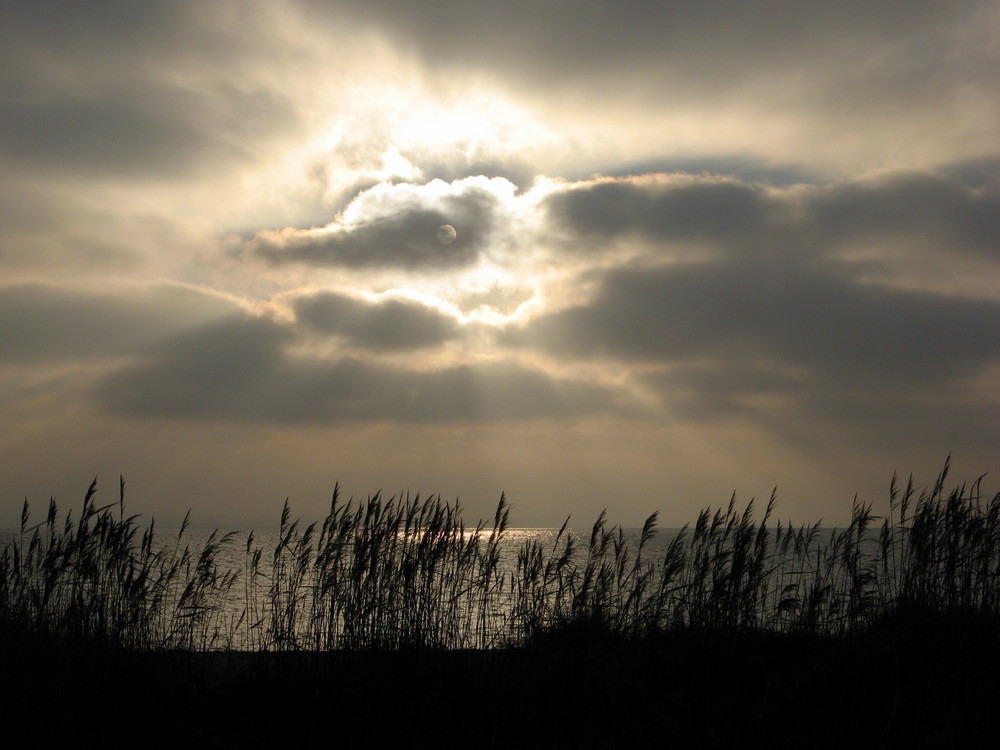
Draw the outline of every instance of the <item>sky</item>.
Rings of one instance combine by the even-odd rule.
[[[12,0],[0,14],[0,526],[15,522],[26,497],[40,517],[51,495],[65,508],[77,507],[95,474],[105,502],[115,501],[122,474],[131,511],[170,524],[190,509],[197,525],[275,525],[286,497],[296,517],[320,519],[337,482],[345,495],[432,493],[461,501],[468,522],[490,515],[504,491],[516,526],[588,524],[606,507],[611,522],[635,526],[655,510],[666,527],[694,521],[700,508],[778,496],[778,518],[835,525],[847,520],[854,495],[884,512],[892,473],[930,485],[951,453],[953,477],[995,491],[1000,445],[1000,4],[993,0],[557,0],[499,3],[483,0],[160,0]]]

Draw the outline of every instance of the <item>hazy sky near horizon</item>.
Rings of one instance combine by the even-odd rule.
[[[0,12],[0,525],[14,521],[26,496],[40,515],[50,495],[74,507],[96,473],[109,503],[123,474],[133,510],[170,523],[191,507],[196,524],[275,524],[284,498],[305,519],[322,515],[335,481],[350,495],[408,490],[461,498],[469,522],[489,513],[505,490],[515,525],[552,525],[570,514],[583,525],[606,506],[611,520],[632,526],[657,509],[665,526],[692,521],[701,507],[778,493],[781,518],[843,522],[855,491],[881,509],[894,470],[929,485],[951,452],[956,480],[1000,470],[1000,7],[996,0],[663,0],[518,2],[371,0],[164,0],[157,2],[14,0]]]

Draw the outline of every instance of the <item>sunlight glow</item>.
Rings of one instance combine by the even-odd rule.
[[[417,152],[438,151],[460,152],[467,160],[515,153],[553,138],[531,115],[496,95],[477,92],[470,95],[464,95],[449,103],[427,102],[402,118],[395,130],[395,141],[405,150],[411,149]]]
[[[420,86],[394,86],[367,82],[353,87],[331,106],[335,108],[322,122],[298,157],[306,173],[323,173],[331,198],[360,181],[421,181],[427,178],[420,166],[430,164],[464,170],[477,163],[503,162],[546,149],[559,140],[531,114],[499,94],[468,87],[449,92],[430,92]]]

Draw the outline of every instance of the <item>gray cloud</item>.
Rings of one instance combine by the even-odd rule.
[[[176,118],[173,109],[158,113],[137,107],[133,103],[117,100],[66,100],[35,102],[13,101],[8,97],[0,103],[0,147],[8,159],[61,171],[75,171],[139,177],[148,176],[150,172],[184,173],[208,154],[208,145],[190,125]]]
[[[359,421],[443,423],[534,419],[611,411],[615,408],[612,394],[601,387],[580,381],[555,379],[542,372],[499,361],[455,366],[432,371],[418,371],[352,358],[322,360],[290,355],[288,346],[296,340],[292,329],[263,318],[236,317],[184,334],[160,345],[145,358],[111,373],[97,387],[95,395],[106,408],[121,415],[191,419],[228,419],[275,422],[349,423]]]
[[[552,194],[545,203],[550,219],[562,228],[587,239],[596,238],[602,241],[619,235],[636,234],[654,239],[687,242],[749,240],[752,234],[761,231],[776,212],[760,186],[733,181],[708,178],[688,178],[680,175],[655,182],[629,179],[599,181]]]
[[[898,172],[876,178],[817,186],[769,188],[754,183],[681,175],[594,181],[550,194],[545,204],[550,220],[562,231],[580,239],[580,244],[603,248],[607,239],[625,235],[641,236],[653,243],[707,244],[728,254],[743,255],[748,253],[789,254],[799,258],[824,254],[859,243],[877,241],[885,251],[905,247],[949,253],[968,253],[995,257],[1000,243],[1000,190],[987,187],[969,187],[959,182],[955,173]]]
[[[942,173],[954,180],[973,189],[988,190],[995,192],[1000,191],[1000,156],[991,154],[977,158],[961,160],[941,167]]]
[[[156,4],[138,5],[112,0],[94,0],[85,4],[64,0],[39,0],[31,2],[10,2],[3,5],[1,31],[7,43],[0,54],[21,60],[20,68],[5,67],[4,76],[15,81],[29,72],[37,79],[48,72],[47,80],[55,80],[59,73],[75,73],[79,71],[59,71],[59,62],[71,59],[84,66],[84,72],[91,73],[104,68],[113,71],[115,57],[127,52],[130,60],[169,56],[183,48],[178,43],[187,35],[190,44],[203,35],[204,25],[193,23],[192,12],[194,5],[186,0],[165,0]],[[132,71],[127,67],[118,69],[121,75]]]
[[[631,519],[669,482],[672,496],[715,502],[715,490],[802,480],[801,517],[829,516],[865,476],[879,480],[952,450],[987,469],[997,456],[1000,206],[996,72],[1000,63],[1000,6],[993,0],[760,0],[555,0],[540,2],[365,0],[161,0],[18,0],[0,4],[0,388],[0,458],[11,496],[50,492],[40,481],[76,487],[80,471],[140,473],[156,466],[149,506],[209,502],[235,481],[248,500],[324,486],[343,468],[362,486],[385,481],[497,481],[539,497],[538,514],[616,492]],[[435,295],[480,320],[466,324],[403,298]],[[386,293],[376,301],[312,291],[327,284]],[[245,305],[185,287],[148,284],[154,278],[212,285]],[[455,244],[436,241],[443,222],[459,228]],[[218,505],[237,523],[243,502]],[[519,316],[500,330],[494,312]],[[816,496],[816,478],[837,505]]]
[[[983,3],[965,3],[960,7],[942,7],[941,3],[892,1],[876,4],[853,0],[837,3],[747,3],[740,0],[681,0],[667,3],[650,0],[635,0],[613,4],[558,0],[541,4],[525,2],[500,7],[485,0],[446,0],[421,8],[402,0],[347,0],[333,4],[306,0],[302,4],[333,19],[347,11],[392,32],[402,42],[416,47],[423,56],[446,64],[455,61],[500,67],[538,76],[541,67],[551,76],[588,77],[596,71],[612,75],[623,68],[632,71],[653,59],[669,63],[663,74],[680,77],[682,71],[670,69],[669,62],[683,57],[691,63],[682,72],[697,85],[712,83],[730,88],[738,87],[753,72],[744,65],[750,59],[772,70],[788,64],[790,57],[808,63],[846,52],[838,41],[845,35],[855,40],[855,56],[868,52],[865,43],[893,44],[919,29],[932,32]]]
[[[750,361],[735,362],[725,359],[712,359],[711,363],[681,364],[662,370],[657,370],[644,376],[643,380],[663,395],[665,407],[672,416],[695,421],[712,421],[746,418],[761,419],[763,410],[755,403],[761,399],[780,398],[800,398],[808,388],[808,382],[801,374],[776,365]]]
[[[456,192],[436,198],[425,198],[426,205],[414,204],[409,195],[402,199],[395,211],[365,217],[357,223],[342,225],[334,224],[323,230],[285,230],[281,232],[266,231],[258,233],[247,245],[247,252],[275,264],[296,263],[323,266],[343,266],[353,268],[398,268],[408,270],[437,270],[468,266],[475,262],[486,249],[496,222],[497,196],[475,185],[466,185]],[[449,244],[442,244],[437,237],[438,227],[447,223],[455,227],[458,237]]]
[[[696,424],[729,423],[750,423],[796,448],[829,446],[833,442],[847,439],[853,449],[881,453],[889,445],[900,451],[918,446],[969,453],[1000,440],[1000,405],[971,398],[966,384],[942,382],[926,389],[898,388],[891,382],[877,384],[867,381],[796,369],[781,362],[721,357],[694,364],[679,364],[647,375],[643,380],[661,394],[663,408],[670,419]]]
[[[250,161],[253,141],[272,130],[295,123],[293,108],[277,96],[263,91],[245,92],[223,86],[206,93],[146,85],[139,89],[130,88],[83,97],[71,94],[52,99],[35,97],[31,92],[19,98],[6,94],[0,101],[0,149],[8,161],[33,168],[91,177],[112,177],[133,179],[170,178],[204,174],[228,160]]]
[[[399,298],[390,298],[372,302],[331,292],[324,292],[313,295],[297,297],[292,304],[298,321],[322,333],[345,337],[354,345],[373,350],[411,350],[440,345],[458,334],[458,325],[454,318],[414,300]]]
[[[253,162],[266,139],[294,130],[300,123],[298,111],[283,91],[260,80],[232,74],[232,68],[267,51],[269,32],[250,2],[243,9],[214,7],[182,0],[134,6],[112,0],[78,3],[43,0],[37,3],[5,3],[0,30],[0,156],[11,165],[27,171],[88,178],[147,179],[214,176],[223,166]]]
[[[938,164],[956,155],[975,156],[994,150],[1000,114],[992,104],[1000,52],[994,42],[1000,25],[1000,13],[992,0],[942,3],[931,0],[874,2],[702,0],[634,0],[616,4],[576,0],[498,5],[482,0],[414,5],[403,0],[343,0],[337,3],[303,0],[300,5],[311,19],[335,29],[347,23],[378,33],[437,75],[479,73],[502,81],[557,121],[582,111],[594,121],[593,137],[613,143],[611,151],[588,161],[577,160],[562,176],[574,178],[583,173],[618,173],[622,153],[631,163],[675,157],[709,161],[723,150],[793,163],[800,173],[855,174],[876,167]]]
[[[231,302],[183,286],[159,285],[128,287],[109,293],[37,284],[0,287],[0,365],[55,362],[125,355],[165,337],[232,313],[236,307]]]
[[[602,176],[624,178],[637,175],[666,174],[710,175],[742,181],[746,183],[787,187],[798,184],[813,184],[821,180],[821,176],[804,165],[791,162],[775,163],[747,153],[727,153],[723,152],[697,155],[679,154],[664,157],[658,156],[619,165],[610,165],[601,171]],[[589,175],[579,175],[578,179],[586,179]]]
[[[594,301],[541,317],[520,331],[506,333],[508,340],[529,343],[546,351],[580,357],[607,357],[638,361],[692,361],[702,357],[769,358],[788,365],[808,368],[817,377],[890,384],[898,388],[932,386],[963,375],[969,375],[1000,358],[1000,302],[959,298],[858,282],[831,267],[815,267],[783,262],[729,262],[617,269],[606,274]]]
[[[17,1],[4,3],[0,13],[1,61],[11,64],[0,66],[0,79],[8,83],[8,88],[25,88],[48,94],[64,87],[81,91],[99,90],[103,86],[141,79],[163,81],[165,72],[200,72],[202,80],[210,78],[221,69],[237,67],[259,55],[276,52],[285,42],[275,26],[275,3],[252,0],[207,4],[191,0],[161,0],[155,3],[132,4],[118,0],[89,0],[85,4],[68,0]]]
[[[612,4],[571,0],[498,6],[486,0],[441,2],[417,5],[401,0],[345,0],[334,5],[306,0],[304,5],[333,24],[349,17],[392,36],[394,43],[439,67],[477,67],[505,77],[549,100],[581,95],[589,103],[685,109],[689,105],[730,106],[799,118],[797,125],[846,144],[858,136],[882,141],[883,128],[910,118],[925,124],[939,122],[943,111],[960,118],[963,101],[954,89],[955,82],[976,80],[984,95],[989,89],[987,73],[997,63],[996,48],[970,37],[996,23],[996,4],[983,0],[958,3],[848,0],[841,2],[746,2],[742,0],[637,0]],[[979,139],[988,139],[988,129],[978,129]]]
[[[299,383],[278,384],[277,379],[283,344],[290,340],[290,332],[266,319],[232,316],[224,320],[177,336],[168,342],[162,343],[141,362],[112,373],[99,386],[99,397],[114,410],[125,413],[195,418],[213,415],[236,416],[251,405],[248,400],[258,400],[260,409],[294,390]],[[272,392],[272,387],[280,385],[279,390]]]
[[[893,237],[905,238],[909,243],[933,244],[945,252],[970,252],[1000,257],[1000,189],[968,188],[951,176],[911,172],[891,174],[878,179],[845,183],[814,191],[804,203],[806,225],[809,233],[830,243],[871,239],[892,241]]]

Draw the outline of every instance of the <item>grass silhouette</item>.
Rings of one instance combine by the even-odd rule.
[[[258,546],[253,532],[246,537],[244,570],[224,569],[218,553],[236,544],[235,533],[214,533],[197,549],[187,543],[188,517],[177,536],[165,542],[125,512],[124,481],[116,504],[96,506],[96,479],[86,494],[80,516],[61,518],[54,499],[43,522],[32,525],[26,501],[20,531],[0,555],[0,633],[99,643],[129,649],[368,650],[492,648],[522,645],[551,631],[601,632],[618,638],[638,639],[677,629],[845,635],[893,618],[899,610],[997,616],[1000,605],[1000,494],[984,500],[980,480],[945,491],[948,463],[931,489],[915,490],[911,479],[902,491],[893,478],[888,511],[878,525],[871,506],[855,502],[848,528],[826,532],[818,526],[768,526],[776,503],[773,495],[758,521],[752,500],[741,511],[733,497],[725,509],[705,510],[655,555],[656,515],[650,517],[634,541],[601,514],[582,543],[562,526],[550,547],[533,538],[508,553],[514,564],[501,565],[510,507],[502,497],[491,522],[465,527],[459,503],[446,503],[437,496],[342,501],[336,489],[327,518],[304,527],[283,507],[277,544],[269,551]],[[232,612],[234,591],[242,591],[243,610]]]
[[[166,744],[183,740],[171,716],[184,714],[209,738],[315,738],[327,731],[375,743],[434,736],[442,727],[428,718],[449,695],[447,727],[483,734],[478,744],[610,746],[660,740],[664,721],[673,741],[723,745],[758,737],[772,746],[835,746],[864,737],[870,746],[954,745],[993,736],[994,673],[1000,662],[1000,495],[983,498],[981,479],[946,490],[949,462],[927,490],[892,480],[888,508],[881,518],[856,500],[847,529],[771,524],[775,498],[755,517],[753,502],[705,511],[666,544],[656,545],[656,515],[635,536],[608,524],[604,513],[580,539],[564,526],[547,543],[534,538],[507,550],[508,504],[502,497],[492,520],[465,527],[459,505],[433,496],[343,500],[336,490],[326,519],[304,527],[283,508],[277,542],[265,550],[254,535],[214,534],[198,545],[190,544],[187,517],[179,533],[164,539],[126,513],[124,481],[115,504],[98,506],[92,483],[79,514],[62,516],[53,500],[43,521],[33,524],[25,502],[20,530],[0,554],[0,659],[20,693],[13,715],[40,718],[56,703],[84,727],[90,714],[77,693],[103,691],[162,730],[156,736]],[[294,726],[279,716],[333,710],[337,727]],[[220,558],[242,547],[243,569],[227,569]]]

